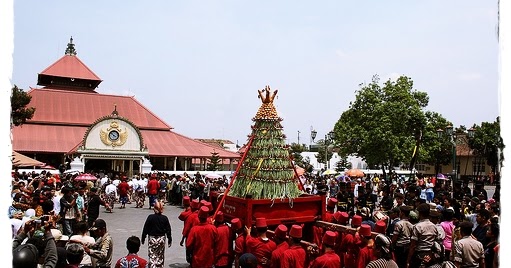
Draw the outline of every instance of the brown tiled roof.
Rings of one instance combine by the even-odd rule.
[[[216,150],[221,158],[240,158],[239,154],[232,152],[195,140],[172,131],[170,126],[137,101],[134,97],[101,94],[90,92],[56,90],[46,89],[30,89],[29,94],[32,98],[30,106],[36,108],[33,118],[23,125],[13,129],[13,149],[20,152],[44,152],[67,153],[76,149],[83,139],[86,131],[97,119],[111,114],[114,109],[114,104],[119,115],[129,120],[140,129],[145,144],[151,156],[211,157],[211,151]]]

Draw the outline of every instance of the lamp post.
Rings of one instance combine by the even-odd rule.
[[[453,182],[457,182],[458,176],[458,170],[456,162],[457,137],[457,134],[453,132],[453,127],[452,125],[448,125],[445,129],[446,130],[440,129],[437,130],[437,134],[439,138],[442,138],[444,134],[445,133],[449,139],[449,140],[452,145],[452,165],[453,169],[452,173],[454,177],[453,178]],[[469,139],[470,138],[472,138],[474,134],[475,128],[471,128],[467,131]]]
[[[317,131],[315,131],[312,127],[311,125],[311,143],[309,148],[309,152],[310,150],[311,152],[312,144],[317,135]]]
[[[437,134],[439,138],[442,138],[444,134],[445,133],[449,139],[452,145],[452,154],[453,152],[452,160],[453,158],[452,162],[453,172],[452,170],[453,178],[453,182],[456,183],[457,181],[457,177],[456,158],[456,134],[453,133],[453,127],[452,125],[448,125],[445,129],[446,130],[440,129],[437,130]]]
[[[328,170],[329,169],[328,152],[328,146],[329,146],[331,141],[332,141],[334,137],[334,133],[335,132],[331,131],[327,134],[325,134],[325,140],[324,138],[325,148],[325,165],[326,169],[324,170]]]

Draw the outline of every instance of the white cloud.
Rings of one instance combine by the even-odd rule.
[[[482,75],[479,73],[462,73],[457,76],[458,79],[464,81],[472,81],[481,79]]]
[[[345,58],[349,55],[346,53],[341,49],[337,49],[335,52],[335,53],[338,57],[342,59],[343,58]]]

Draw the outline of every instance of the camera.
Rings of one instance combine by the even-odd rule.
[[[45,215],[43,216],[42,216],[38,219],[33,221],[35,221],[35,223],[43,225],[45,222],[49,221],[49,215]]]

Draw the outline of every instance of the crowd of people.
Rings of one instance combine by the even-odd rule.
[[[39,174],[14,172],[12,178],[12,203],[7,214],[11,220],[13,244],[13,266],[18,267],[33,267],[37,264],[51,267],[163,267],[165,247],[172,245],[171,227],[168,219],[163,213],[164,205],[184,207],[178,218],[184,223],[180,245],[185,248],[186,259],[192,267],[330,267],[498,267],[499,244],[500,188],[498,184],[492,197],[488,196],[481,181],[474,181],[472,190],[467,182],[453,183],[447,180],[419,176],[414,180],[407,181],[394,176],[387,180],[372,176],[357,178],[326,176],[302,176],[300,187],[309,194],[324,195],[327,200],[326,217],[322,220],[331,223],[331,228],[313,226],[313,242],[321,251],[312,255],[303,244],[305,225],[291,225],[267,226],[265,218],[257,218],[252,228],[247,228],[240,219],[225,220],[222,211],[216,213],[209,196],[212,191],[222,192],[228,187],[229,177],[208,178],[198,173],[193,176],[155,173],[128,178],[119,174],[96,174],[97,180],[78,180],[76,175],[63,175],[46,172]],[[139,208],[147,206],[156,212],[147,218],[141,236],[127,237],[126,246],[129,254],[117,261],[112,260],[113,242],[107,231],[106,222],[98,217],[102,205],[109,213],[133,203]],[[139,247],[147,241],[149,254],[147,260],[137,255]]]

